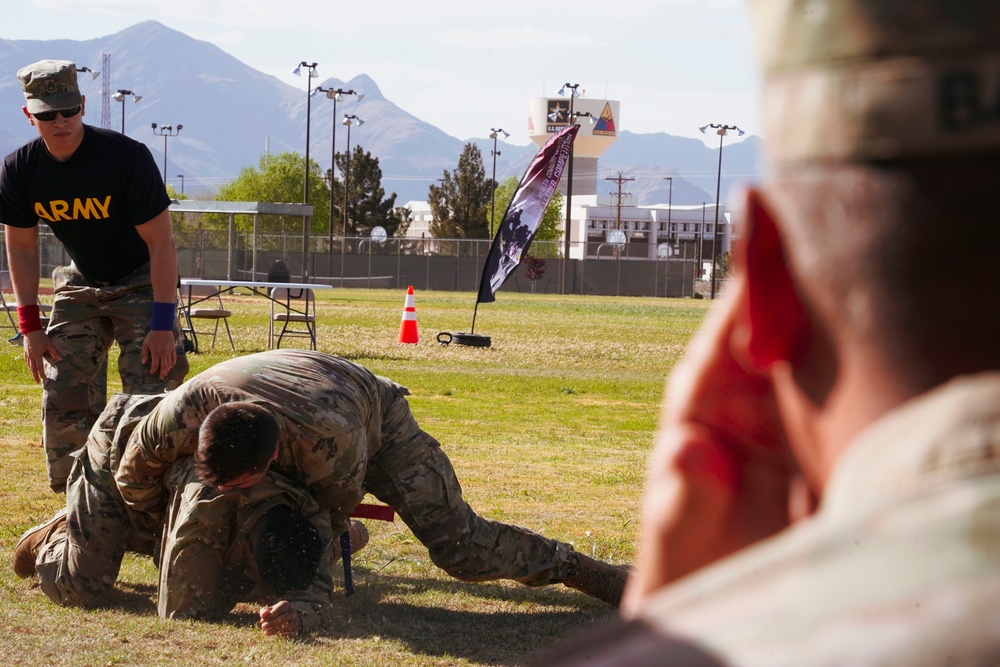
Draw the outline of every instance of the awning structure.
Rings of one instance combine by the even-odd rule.
[[[227,262],[227,279],[232,280],[236,279],[233,258],[233,252],[236,245],[236,235],[235,218],[236,214],[253,216],[253,235],[252,268],[253,275],[257,276],[257,248],[258,220],[261,215],[301,216],[303,220],[302,235],[302,271],[300,275],[301,282],[308,282],[311,219],[314,209],[312,205],[296,203],[203,201],[193,200],[173,200],[169,208],[169,212],[229,214],[229,236]]]

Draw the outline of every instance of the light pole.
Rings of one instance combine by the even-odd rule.
[[[672,177],[663,177],[669,182],[668,199],[668,208],[667,237],[668,243],[676,242],[678,251],[681,247],[682,243],[680,235],[674,235],[672,229]],[[681,281],[683,290],[683,284],[686,273],[685,267],[686,265],[686,245],[684,245],[684,251],[682,261],[682,276]],[[664,287],[666,295],[667,284],[667,275],[665,272],[665,285]]]
[[[567,281],[570,250],[571,226],[571,214],[573,179],[573,162],[574,154],[573,145],[571,144],[569,152],[567,170],[566,168],[567,180],[564,231],[564,255],[561,285],[561,293],[566,294],[568,290],[568,285]],[[569,90],[569,114],[567,118],[568,123],[572,124],[574,119],[574,100],[579,94],[578,89],[580,84],[573,84],[566,82],[558,92],[560,96],[565,96]],[[558,116],[558,111],[554,115]]]
[[[563,293],[568,292],[567,271],[570,247],[571,206],[572,200],[574,144],[570,144],[569,159],[567,167],[567,192],[565,222],[565,258],[562,277],[563,287]],[[568,120],[570,124],[575,125],[578,118],[583,117],[588,117],[592,126],[598,118],[589,112],[579,112],[571,110],[573,106],[571,98]],[[549,120],[557,120],[561,112],[556,112],[549,115]]]
[[[121,133],[125,135],[125,97],[128,96],[132,97],[134,104],[141,100],[141,96],[136,94],[130,90],[118,89],[113,95],[113,99],[116,101],[121,102],[122,115],[121,122]]]
[[[711,298],[714,299],[716,295],[717,256],[716,255],[719,244],[719,219],[721,176],[722,161],[723,141],[729,130],[738,130],[738,136],[742,136],[746,133],[737,126],[712,123],[698,128],[704,135],[708,128],[715,129],[720,138],[717,180],[716,203],[715,220],[713,234],[713,249],[712,268],[711,291]]]
[[[183,195],[184,193],[184,180],[185,176],[182,174],[178,174],[177,177],[180,178],[181,182],[181,189],[180,194]]]
[[[364,94],[360,94],[353,90],[347,90],[330,88],[316,87],[315,93],[325,93],[327,97],[333,101],[332,124],[331,159],[330,182],[330,199],[328,225],[328,248],[332,249],[333,232],[334,222],[334,201],[333,192],[334,174],[336,166],[335,161],[336,117],[337,103],[342,99],[344,95],[354,95],[357,97],[356,101],[359,102],[364,98]]]
[[[495,205],[496,175],[496,157],[502,153],[497,149],[498,134],[503,134],[504,138],[509,138],[509,133],[500,128],[491,128],[491,133],[489,136],[493,141],[492,158],[493,156],[492,171],[491,211],[489,231],[489,236],[491,240],[494,235]]]
[[[306,125],[305,156],[305,169],[304,182],[303,203],[308,205],[309,199],[309,173],[310,139],[311,111],[311,82],[312,78],[318,78],[318,73],[317,71],[318,63],[309,63],[305,61],[301,61],[291,72],[297,76],[301,76],[301,68],[305,66],[308,70],[307,81],[307,102]]]
[[[665,177],[663,178],[669,182],[668,199],[668,215],[667,228],[668,242],[672,237],[672,228],[671,224],[672,206],[672,177]]]
[[[562,276],[562,286],[561,293],[565,294],[568,290],[568,272],[571,232],[571,216],[573,180],[574,147],[571,143],[569,153],[566,174],[567,181],[564,232],[564,256]],[[579,84],[565,83],[557,93],[562,96],[570,95],[569,110],[567,118],[568,124],[576,124],[576,119],[580,117],[589,117],[592,125],[597,119],[590,112],[574,112],[574,99],[579,96]],[[549,115],[549,120],[557,121],[561,115],[560,110]]]
[[[100,76],[101,72],[93,70],[88,67],[84,66],[82,67],[76,67],[76,71],[78,72],[91,74],[91,79],[96,80]]]
[[[356,125],[361,126],[365,121],[354,114],[345,114],[342,122],[347,128],[347,137],[346,168],[344,175],[344,201],[343,206],[344,210],[342,235],[346,238],[347,224],[348,220],[349,198],[350,164],[351,157],[350,146],[351,126]]]
[[[166,125],[158,126],[157,123],[152,123],[151,126],[154,134],[158,136],[163,136],[164,140],[164,153],[163,176],[164,185],[166,184],[167,176],[167,142],[169,137],[177,136],[182,129],[184,125],[178,124],[175,129],[172,125]]]
[[[698,250],[697,257],[697,276],[701,275],[703,262],[704,246],[704,236],[706,227],[705,223],[706,215],[706,208],[707,204],[703,200],[702,207],[702,221],[701,225],[698,229],[700,230],[696,236],[697,240],[697,246]]]

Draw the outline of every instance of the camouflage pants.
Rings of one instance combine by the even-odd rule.
[[[578,566],[576,553],[571,545],[547,538],[523,528],[482,518],[465,502],[451,462],[436,440],[418,426],[401,391],[386,387],[386,403],[388,407],[383,418],[383,448],[369,460],[364,489],[380,500],[393,505],[406,524],[429,551],[433,562],[452,576],[464,581],[508,579],[535,586],[562,582],[576,574]]]
[[[41,589],[54,602],[65,605],[94,606],[115,585],[124,552],[128,549],[144,553],[153,553],[153,542],[141,542],[132,530],[125,505],[117,489],[113,473],[125,442],[114,443],[116,429],[123,411],[131,404],[127,396],[116,395],[92,431],[85,447],[68,457],[72,464],[66,487],[67,519],[65,525],[53,533],[40,551],[35,563]]]
[[[175,318],[175,335],[177,362],[164,381],[151,374],[141,361],[142,346],[148,330],[153,294],[147,265],[114,286],[89,282],[71,265],[55,269],[53,275],[55,298],[46,335],[59,350],[62,358],[59,362],[46,357],[42,407],[43,437],[50,485],[58,492],[64,489],[72,462],[70,455],[84,445],[91,427],[103,410],[107,397],[107,363],[111,344],[117,341],[120,351],[118,362],[123,392],[127,394],[149,394],[175,388],[183,382],[188,370],[179,320]]]

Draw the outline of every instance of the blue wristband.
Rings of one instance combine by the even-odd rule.
[[[174,322],[175,304],[171,303],[153,302],[152,307],[150,323],[150,329],[156,331],[172,331],[174,327]]]

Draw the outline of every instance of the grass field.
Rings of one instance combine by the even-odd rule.
[[[411,406],[420,424],[440,441],[452,459],[470,504],[485,517],[518,524],[574,544],[578,550],[601,559],[627,564],[634,555],[642,480],[665,378],[705,313],[706,302],[691,300],[540,296],[500,293],[497,303],[480,306],[475,331],[492,336],[492,348],[440,347],[433,339],[439,331],[469,331],[475,295],[417,291],[416,307],[421,339],[417,346],[396,343],[405,293],[397,290],[333,290],[319,295],[319,350],[354,360],[409,387]],[[256,608],[241,604],[225,624],[161,621],[155,611],[155,569],[149,559],[127,556],[115,592],[104,608],[89,610],[56,607],[29,581],[16,578],[9,565],[14,543],[23,530],[50,516],[64,501],[48,489],[40,440],[40,388],[32,383],[17,348],[0,346],[0,484],[4,508],[0,518],[0,648],[6,663],[29,665],[520,665],[534,652],[615,614],[607,606],[560,586],[532,589],[511,583],[465,584],[451,579],[431,564],[425,551],[402,523],[368,522],[373,540],[355,559],[355,596],[337,595],[322,631],[298,643],[266,638],[255,628]],[[249,297],[226,298],[239,355],[264,350],[267,336],[267,302]],[[233,355],[223,334],[213,352],[189,356],[193,374]]]

